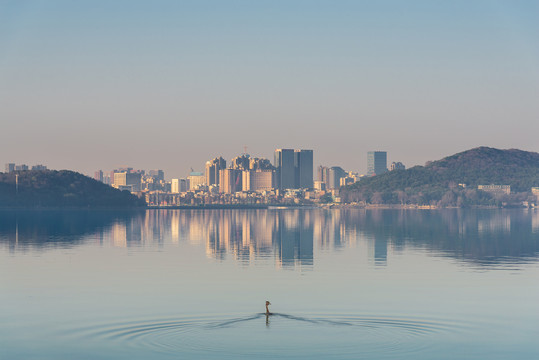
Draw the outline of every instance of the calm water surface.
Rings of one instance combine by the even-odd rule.
[[[131,213],[74,211],[0,212],[0,359],[236,359],[240,358],[341,359],[538,359],[539,351],[539,211],[517,210],[299,210],[152,210]],[[264,316],[264,300],[271,300],[273,316]]]

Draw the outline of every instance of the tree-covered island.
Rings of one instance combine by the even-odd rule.
[[[50,170],[20,171],[8,173],[0,173],[0,207],[5,208],[130,208],[147,206],[145,201],[126,191],[121,191],[110,186],[76,172],[65,170],[58,171]]]
[[[478,205],[492,206],[511,205],[521,204],[526,201],[536,201],[536,197],[532,192],[532,187],[539,187],[539,153],[523,151],[515,149],[503,150],[486,147],[479,147],[435,161],[429,162],[423,166],[417,166],[404,170],[396,170],[372,177],[366,177],[350,186],[341,188],[340,195],[343,202],[363,202],[369,204],[432,205],[440,207],[462,207]],[[477,189],[481,185],[492,185],[510,185],[510,193],[497,192],[490,192]]]

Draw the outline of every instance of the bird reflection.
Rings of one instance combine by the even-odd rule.
[[[269,318],[270,315],[273,315],[269,310],[268,306],[272,304],[268,301],[266,301],[265,306],[266,306],[266,310],[265,314],[266,318],[266,327],[269,327],[270,323]]]

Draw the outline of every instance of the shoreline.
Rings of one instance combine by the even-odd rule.
[[[450,207],[440,207],[436,205],[415,205],[407,204],[409,205],[386,204],[369,204],[365,205],[355,204],[326,204],[324,205],[318,205],[318,207],[323,208],[331,209],[335,208],[340,209],[366,209],[370,210],[375,209],[385,209],[408,210],[431,210],[454,209],[535,209],[535,207],[515,206],[505,206],[483,205],[472,205],[464,207],[458,207],[454,206]]]
[[[132,207],[41,207],[20,207],[0,206],[0,211],[134,211],[157,210],[258,210],[276,210],[299,209],[340,209],[391,210],[430,210],[453,209],[535,209],[535,207],[513,206],[496,206],[474,205],[466,207],[441,207],[434,205],[421,205],[373,204],[334,204],[218,204],[196,205],[185,205]]]

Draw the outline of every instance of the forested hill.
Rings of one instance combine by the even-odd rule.
[[[497,198],[477,190],[477,185],[494,184],[511,186],[511,192],[526,200],[524,193],[529,193],[532,187],[539,187],[539,153],[522,151],[515,149],[503,150],[486,147],[479,147],[450,156],[437,161],[430,162],[423,166],[418,166],[405,170],[391,171],[381,175],[365,178],[354,184],[342,189],[342,195],[345,200],[352,201],[364,200],[368,202],[383,203],[395,203],[432,204],[443,199],[443,204],[437,205],[454,205],[477,204],[494,205],[503,199]],[[466,184],[466,188],[459,187],[458,184]]]
[[[0,173],[0,207],[84,207],[99,208],[103,207],[112,208],[141,207],[146,205],[144,201],[126,191],[121,191],[79,173],[65,170],[59,171],[45,170],[43,171],[19,171],[11,173]],[[16,174],[18,174],[18,191],[16,191]]]

